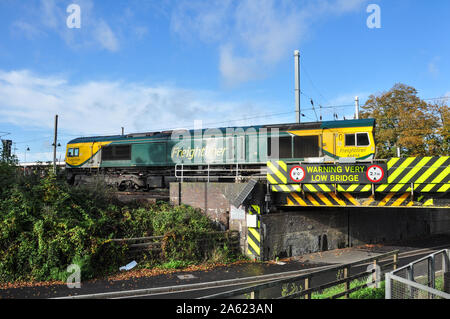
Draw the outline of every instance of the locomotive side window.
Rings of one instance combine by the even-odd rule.
[[[346,134],[345,137],[345,146],[362,146],[362,147],[371,145],[370,144],[370,141],[368,133],[364,132],[366,133]]]
[[[112,145],[114,146],[110,146],[104,147],[102,149],[102,160],[131,160],[131,145]]]
[[[370,144],[369,137],[368,133],[357,133],[357,146],[369,146]]]
[[[67,157],[78,157],[79,155],[79,148],[69,148],[67,152]]]
[[[355,134],[345,134],[345,146],[355,146]]]
[[[319,137],[320,136],[317,135],[313,136],[295,136],[294,139],[294,158],[318,157],[320,152],[319,145]]]

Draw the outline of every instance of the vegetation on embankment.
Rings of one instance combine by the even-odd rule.
[[[161,252],[152,255],[139,265],[172,267],[202,262],[212,259],[222,262],[235,260],[238,256],[224,244],[208,246],[208,251],[197,242],[198,238],[207,233],[217,230],[209,219],[198,210],[185,206],[174,207],[166,203],[157,203],[146,207],[126,206],[116,201],[108,189],[101,184],[88,187],[73,187],[66,184],[64,180],[50,174],[46,178],[35,175],[22,176],[13,163],[0,162],[0,282],[58,280],[67,280],[67,265],[76,264],[80,265],[83,280],[117,272],[120,267],[131,261],[127,254],[129,247],[124,243],[112,242],[108,239],[153,236],[164,236]]]

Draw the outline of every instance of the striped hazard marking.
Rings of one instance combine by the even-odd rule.
[[[274,162],[267,162],[267,180],[268,180],[270,184],[287,184],[287,175],[288,177],[287,169],[287,165],[285,162],[281,161],[278,161]]]
[[[359,202],[349,193],[336,193],[331,192],[329,193],[306,193],[304,197],[297,193],[293,193],[287,194],[286,201],[287,206],[325,206],[329,207],[338,206],[361,206]]]
[[[286,197],[286,206],[324,206],[328,207],[343,206],[343,207],[347,206],[374,207],[400,207],[423,206],[433,206],[433,199],[424,199],[423,195],[414,200],[411,199],[411,192],[404,193],[390,193],[381,195],[377,199],[372,195],[367,198],[356,198],[349,193],[307,193],[303,196],[298,193],[289,193]]]
[[[442,157],[422,157],[392,158],[388,160],[387,164],[388,172],[387,171],[388,180],[386,184],[373,185],[375,193],[403,193],[413,191],[417,193],[447,193],[450,189],[450,156]],[[281,161],[274,162],[276,163],[269,162],[267,178],[272,187],[272,191],[289,193],[294,192],[323,193],[331,192],[335,191],[345,193],[367,193],[372,191],[372,184],[351,184],[347,185],[337,184],[293,184],[285,185],[288,180],[287,165]]]
[[[247,253],[254,256],[258,258],[260,258],[261,254],[261,242],[260,227],[260,223],[259,216],[258,217],[258,227],[256,228],[250,227],[246,228],[248,229],[247,236],[247,244],[248,248]],[[252,215],[261,215],[261,210],[259,205],[251,205],[248,209],[248,214]]]

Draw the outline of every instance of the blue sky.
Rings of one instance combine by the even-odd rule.
[[[122,1],[90,0],[31,1],[1,0],[0,6],[0,130],[16,143],[16,153],[22,162],[28,146],[27,160],[51,160],[54,114],[60,115],[58,157],[64,158],[64,146],[73,137],[95,135],[120,134],[122,125],[127,133],[185,127],[192,128],[195,120],[202,120],[205,127],[294,122],[294,49],[301,52],[301,79],[303,122],[317,119],[309,104],[312,98],[319,114],[319,104],[324,107],[322,114],[325,120],[332,118],[335,111],[340,118],[353,116],[353,98],[358,95],[362,105],[369,95],[389,90],[395,83],[401,82],[415,87],[423,99],[450,96],[450,75],[449,1],[399,0],[392,1],[336,0],[239,0],[199,1],[195,0],[161,1],[137,0]],[[68,28],[66,8],[74,2],[81,8],[81,28]],[[366,21],[371,13],[366,10],[370,4],[377,4],[381,10],[381,28],[368,28]]]

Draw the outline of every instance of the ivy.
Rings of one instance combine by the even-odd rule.
[[[112,242],[108,239],[154,236],[164,236],[161,254],[157,254],[149,264],[156,265],[176,261],[180,264],[204,261],[211,257],[231,258],[235,256],[226,247],[214,245],[214,237],[202,244],[201,237],[215,229],[210,220],[198,210],[185,206],[174,207],[166,203],[158,203],[143,207],[131,205],[125,206],[117,201],[107,187],[100,183],[94,185],[73,187],[66,184],[63,177],[59,178],[50,172],[44,177],[34,174],[24,176],[13,163],[0,163],[0,282],[58,280],[65,280],[69,274],[65,271],[69,265],[74,263],[81,267],[83,280],[117,272],[119,267],[127,263],[128,246],[123,243]],[[217,249],[226,248],[218,253]]]

